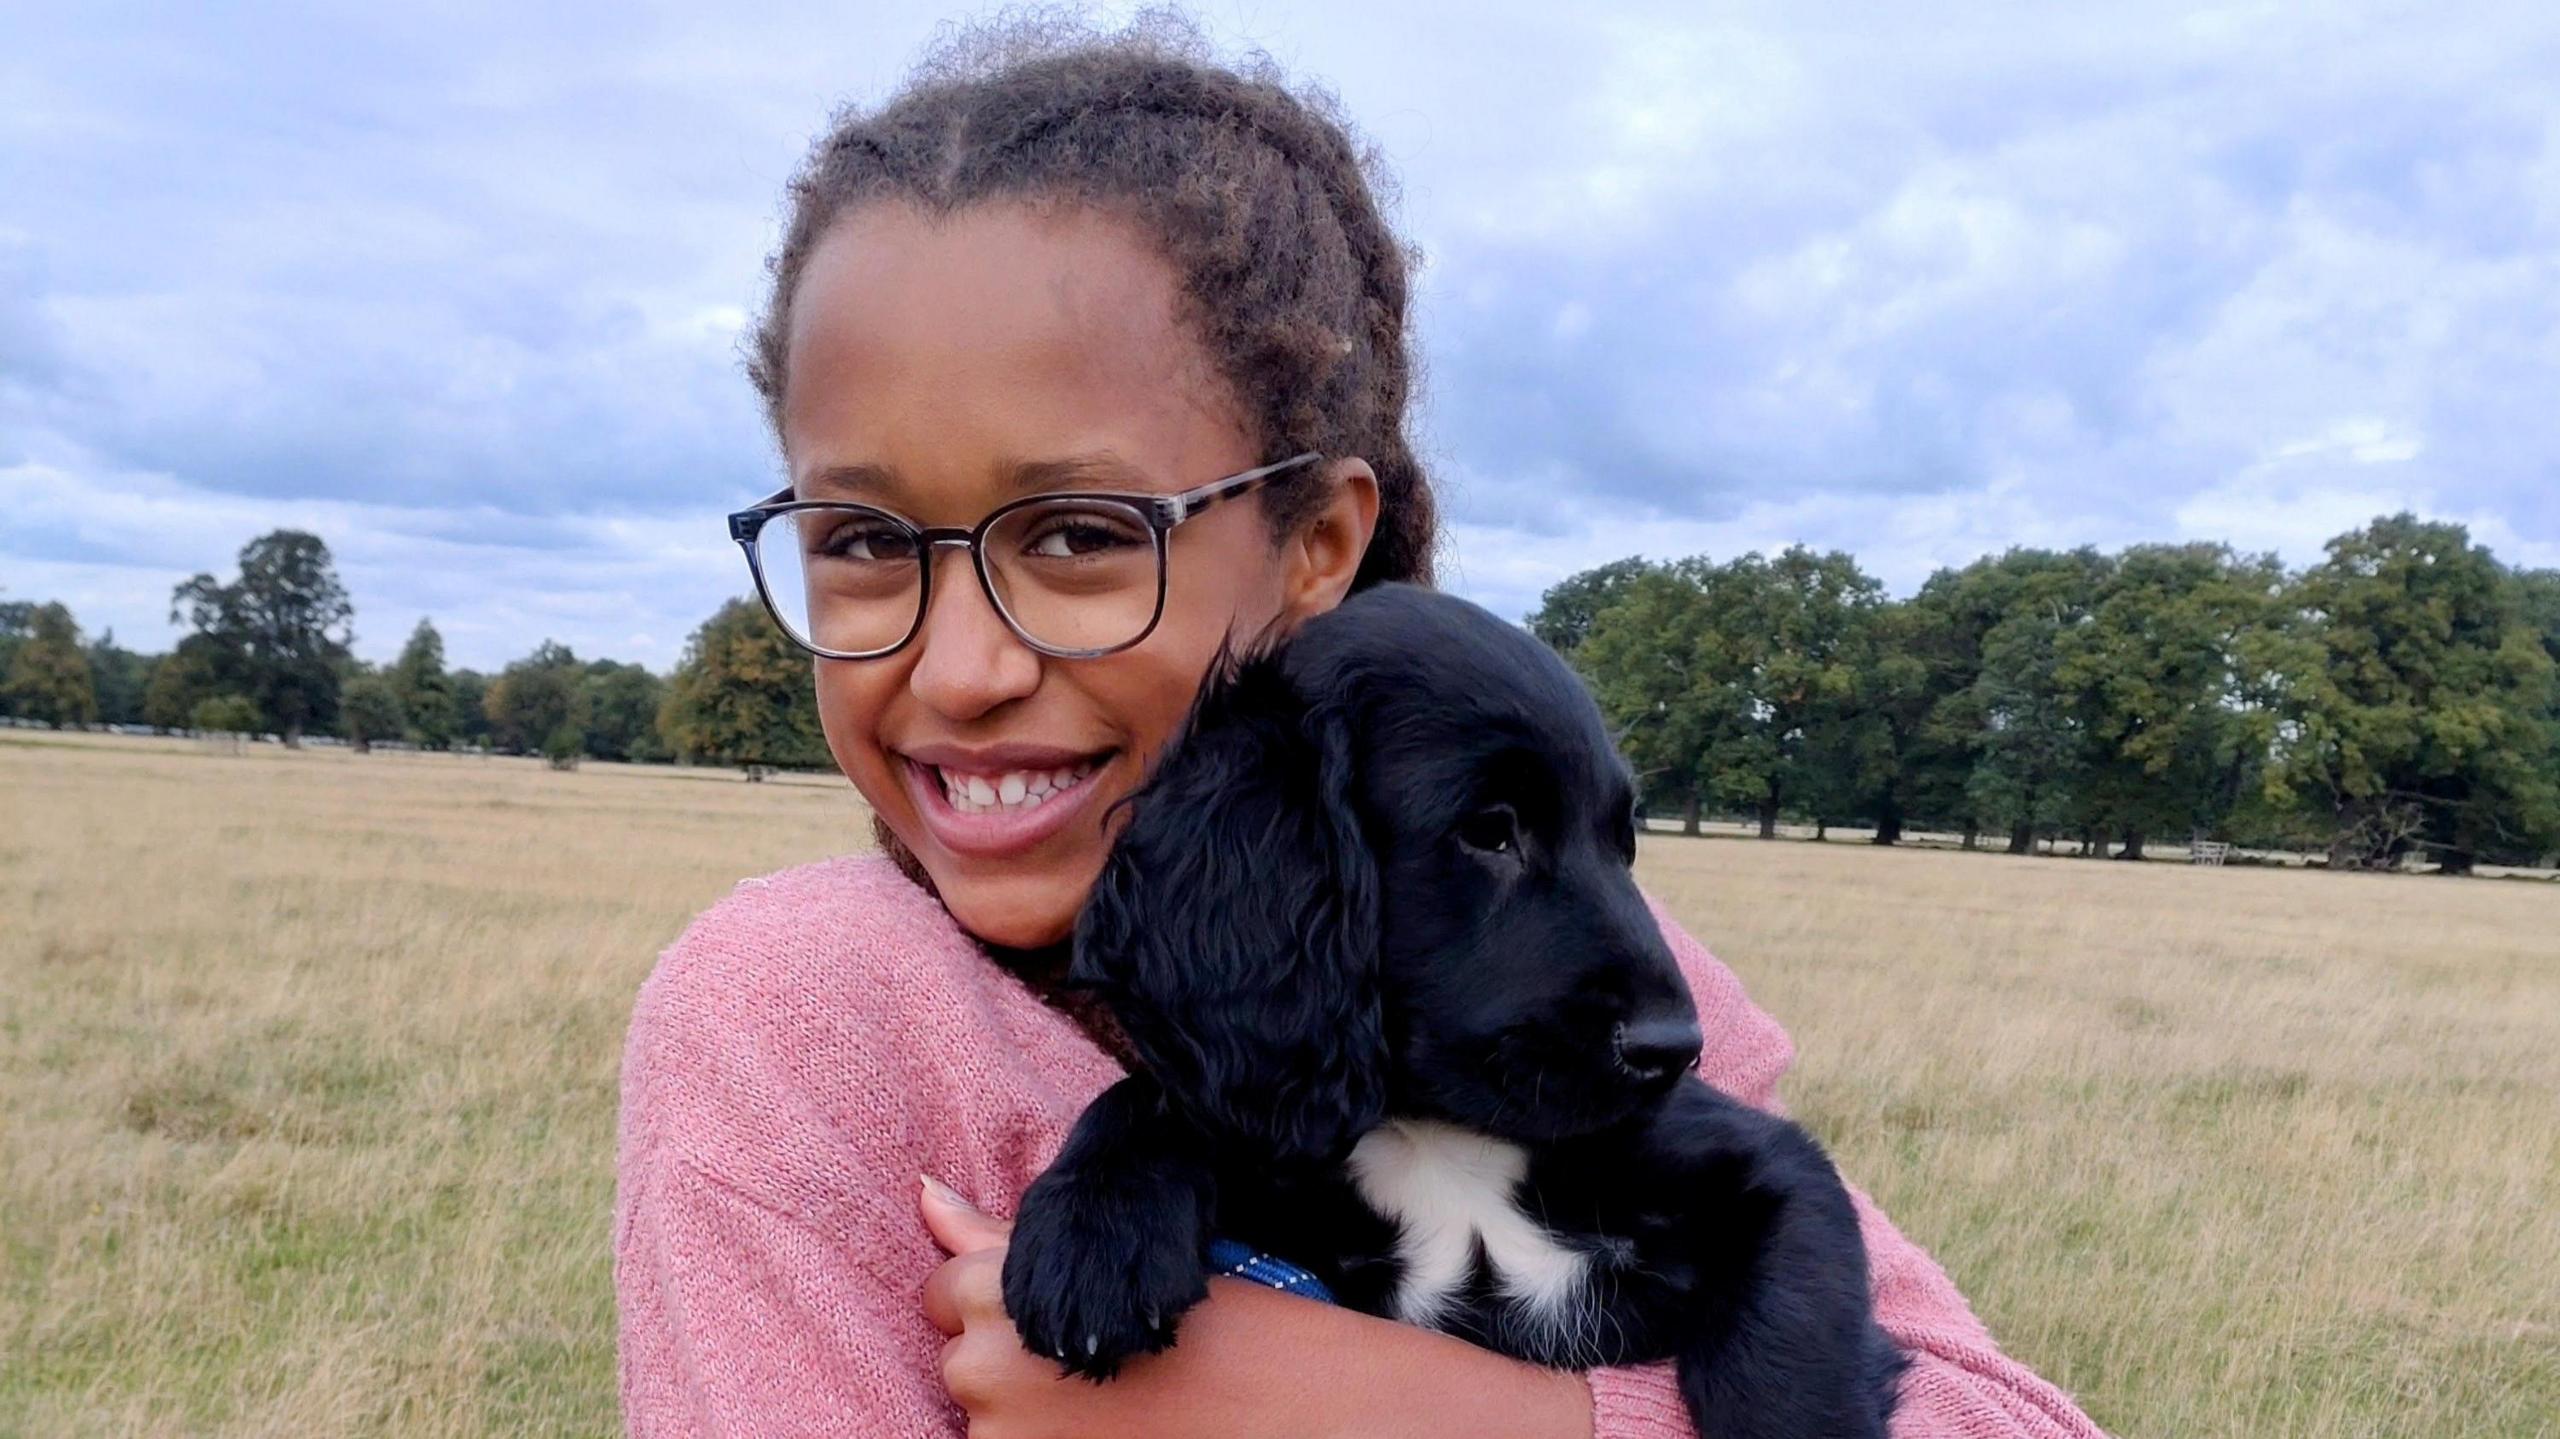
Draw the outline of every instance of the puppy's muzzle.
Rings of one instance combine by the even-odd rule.
[[[1667,1087],[1678,1075],[1697,1065],[1704,1047],[1700,1028],[1692,1016],[1641,1018],[1617,1025],[1613,1038],[1617,1067],[1636,1084],[1649,1090]]]

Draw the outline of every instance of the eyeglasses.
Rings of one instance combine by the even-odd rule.
[[[730,536],[742,546],[763,604],[792,641],[819,657],[842,660],[877,659],[902,649],[919,632],[929,604],[936,547],[959,546],[970,552],[981,585],[1003,622],[1030,648],[1059,658],[1090,658],[1125,650],[1145,640],[1161,618],[1166,592],[1168,534],[1206,509],[1322,458],[1310,451],[1173,495],[1071,492],[1039,494],[999,506],[972,528],[920,527],[889,511],[856,503],[793,500],[789,488],[728,517]]]

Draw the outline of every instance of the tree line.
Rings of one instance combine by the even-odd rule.
[[[1911,598],[1895,600],[1847,554],[1797,548],[1722,561],[1625,559],[1575,575],[1547,591],[1529,626],[1582,672],[1616,729],[1651,810],[1679,814],[1693,833],[1703,812],[1748,815],[1767,837],[1783,822],[1872,827],[1877,844],[1924,826],[2025,853],[2039,841],[2076,841],[2085,852],[2140,859],[2148,841],[2207,838],[2324,852],[2333,867],[2394,867],[2415,858],[2461,874],[2481,862],[2541,864],[2560,851],[2560,571],[2509,569],[2458,527],[2402,513],[2330,540],[2321,561],[2297,572],[2219,544],[2136,545],[2116,553],[2019,549],[1933,574]]]
[[[1847,554],[1795,547],[1773,556],[1618,560],[1554,585],[1527,624],[1574,663],[1602,703],[1657,815],[1746,814],[1770,836],[1781,822],[1869,827],[1880,844],[1923,826],[2021,851],[2058,840],[2138,859],[2153,839],[2323,850],[2336,867],[2541,862],[2560,852],[2560,571],[2508,568],[2459,527],[2400,514],[2338,537],[2303,571],[2217,544],[2138,545],[2116,552],[2017,549],[1933,574],[1909,599],[1894,599]],[[189,632],[162,656],[86,639],[64,605],[0,601],[0,715],[41,723],[344,738],[359,750],[380,742],[578,758],[814,768],[828,764],[805,658],[749,599],[731,600],[695,631],[671,676],[544,643],[492,675],[447,665],[439,632],[422,619],[392,663],[377,668],[351,656],[353,605],[319,537],[283,529],[249,542],[231,579],[198,574],[173,590],[171,616]]]
[[[230,580],[197,574],[172,591],[171,619],[189,630],[167,654],[141,654],[116,644],[111,630],[85,641],[75,617],[62,603],[0,601],[0,717],[61,727],[106,724],[167,731],[270,735],[291,746],[314,734],[337,734],[361,753],[377,743],[543,755],[564,766],[583,758],[814,768],[828,763],[804,655],[779,634],[752,600],[732,600],[696,630],[671,677],[610,659],[585,660],[549,639],[494,674],[447,666],[442,637],[429,619],[419,621],[393,663],[376,667],[352,655],[354,607],[323,540],[306,532],[279,529],[245,545]]]

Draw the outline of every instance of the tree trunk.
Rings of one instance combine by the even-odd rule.
[[[1701,832],[1701,803],[1698,795],[1693,791],[1684,798],[1683,809],[1683,834],[1690,836],[1698,836]]]
[[[1981,834],[1979,819],[1969,817],[1964,822],[1962,834],[1962,848],[1967,851],[1978,850]]]
[[[2469,849],[2444,848],[2439,851],[2438,874],[2450,876],[2468,876],[2473,874],[2477,855]]]
[[[1817,816],[1815,842],[1819,843],[1827,840],[1828,820]]]
[[[1902,836],[1903,820],[1898,810],[1889,808],[1880,816],[1876,830],[1871,840],[1872,844],[1889,846],[1897,843]]]
[[[1758,838],[1765,840],[1775,839],[1779,807],[1777,796],[1774,790],[1761,801],[1758,814],[1759,822]]]
[[[2014,855],[2031,853],[2035,837],[2034,828],[2031,823],[2022,822],[2012,827],[2006,853]]]
[[[2144,853],[2145,835],[2140,830],[2127,830],[2123,836],[2123,848],[2116,858],[2128,861],[2142,861],[2145,857]]]

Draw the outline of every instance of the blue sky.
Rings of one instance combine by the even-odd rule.
[[[1428,255],[1417,311],[1426,375],[1425,452],[1448,494],[1451,587],[1516,615],[1561,574],[1626,553],[1726,555],[1798,541],[1850,550],[1899,592],[1941,566],[2005,547],[2211,537],[2306,562],[2329,535],[2401,506],[2461,522],[2515,564],[2560,563],[2560,7],[2508,5],[1476,5],[1458,26],[1447,7],[1369,3],[1193,7],[1222,45],[1260,44],[1296,74],[1328,82],[1402,179],[1399,222]],[[771,487],[778,467],[737,362],[788,176],[833,105],[885,95],[934,33],[919,7],[13,5],[0,49],[0,594],[59,600],[136,648],[165,648],[168,589],[280,524],[324,535],[356,600],[358,653],[386,659],[421,614],[434,616],[455,662],[493,668],[545,639],[662,668],[745,573],[718,517]]]

